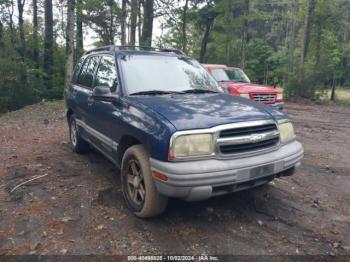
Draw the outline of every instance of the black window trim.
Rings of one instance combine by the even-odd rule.
[[[101,55],[99,54],[92,54],[84,58],[84,60],[79,70],[79,73],[74,84],[85,89],[93,91],[92,90],[94,85],[97,69],[98,69],[101,58]],[[81,74],[83,68],[85,64],[88,60],[89,59],[93,57],[98,57],[97,65],[95,69],[94,70],[93,75],[92,86],[90,87],[85,86],[79,83],[78,84],[78,80]]]
[[[75,85],[79,76],[83,65],[86,59],[86,57],[83,57],[79,59],[75,66],[73,71],[73,75],[71,81],[71,83]]]
[[[118,93],[120,89],[120,79],[119,77],[117,63],[115,55],[112,54],[108,52],[109,53],[101,53],[99,54],[100,58],[94,74],[93,82],[92,86],[94,87],[95,85],[96,75],[101,62],[101,60],[103,56],[107,56],[112,57],[116,71],[116,76],[118,84],[118,85],[117,89],[112,92],[114,93]]]

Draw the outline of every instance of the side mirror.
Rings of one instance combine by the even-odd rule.
[[[117,94],[111,92],[111,89],[107,86],[98,86],[93,89],[92,98],[95,100],[99,101],[110,102],[112,103],[117,101],[119,97]]]

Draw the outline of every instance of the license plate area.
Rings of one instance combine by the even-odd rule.
[[[259,166],[261,167],[256,167],[250,170],[250,179],[254,179],[266,176],[271,175],[274,173],[274,164],[268,164],[270,165]]]

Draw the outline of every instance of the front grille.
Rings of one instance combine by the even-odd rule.
[[[274,103],[276,100],[276,94],[251,94],[252,99],[258,102],[267,103]]]
[[[272,139],[255,143],[249,143],[241,145],[230,145],[220,146],[221,153],[226,154],[234,154],[247,152],[252,151],[260,150],[268,148],[274,146],[279,142],[279,138],[274,138]]]
[[[270,148],[278,145],[279,141],[279,132],[276,124],[268,123],[268,124],[253,126],[241,127],[223,130],[219,133],[219,137],[217,141],[219,148],[221,154],[235,154],[251,152],[257,151]]]
[[[267,125],[254,126],[239,128],[230,129],[224,130],[220,132],[220,138],[224,138],[236,136],[251,135],[251,134],[262,133],[276,130],[277,129],[275,124],[265,124]]]

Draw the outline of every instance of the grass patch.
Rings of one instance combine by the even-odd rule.
[[[336,90],[336,99],[335,103],[338,104],[349,105],[350,107],[350,89],[346,89],[338,88]],[[319,93],[317,94],[322,102],[326,102],[327,103],[332,101],[330,101],[331,95],[331,90],[321,93]]]
[[[48,118],[54,114],[60,114],[64,115],[65,107],[64,100],[56,100],[52,101],[47,101],[27,106],[18,110],[10,112],[0,115],[0,119],[1,123],[15,123],[20,122],[24,120],[29,120],[31,119],[36,120]]]

